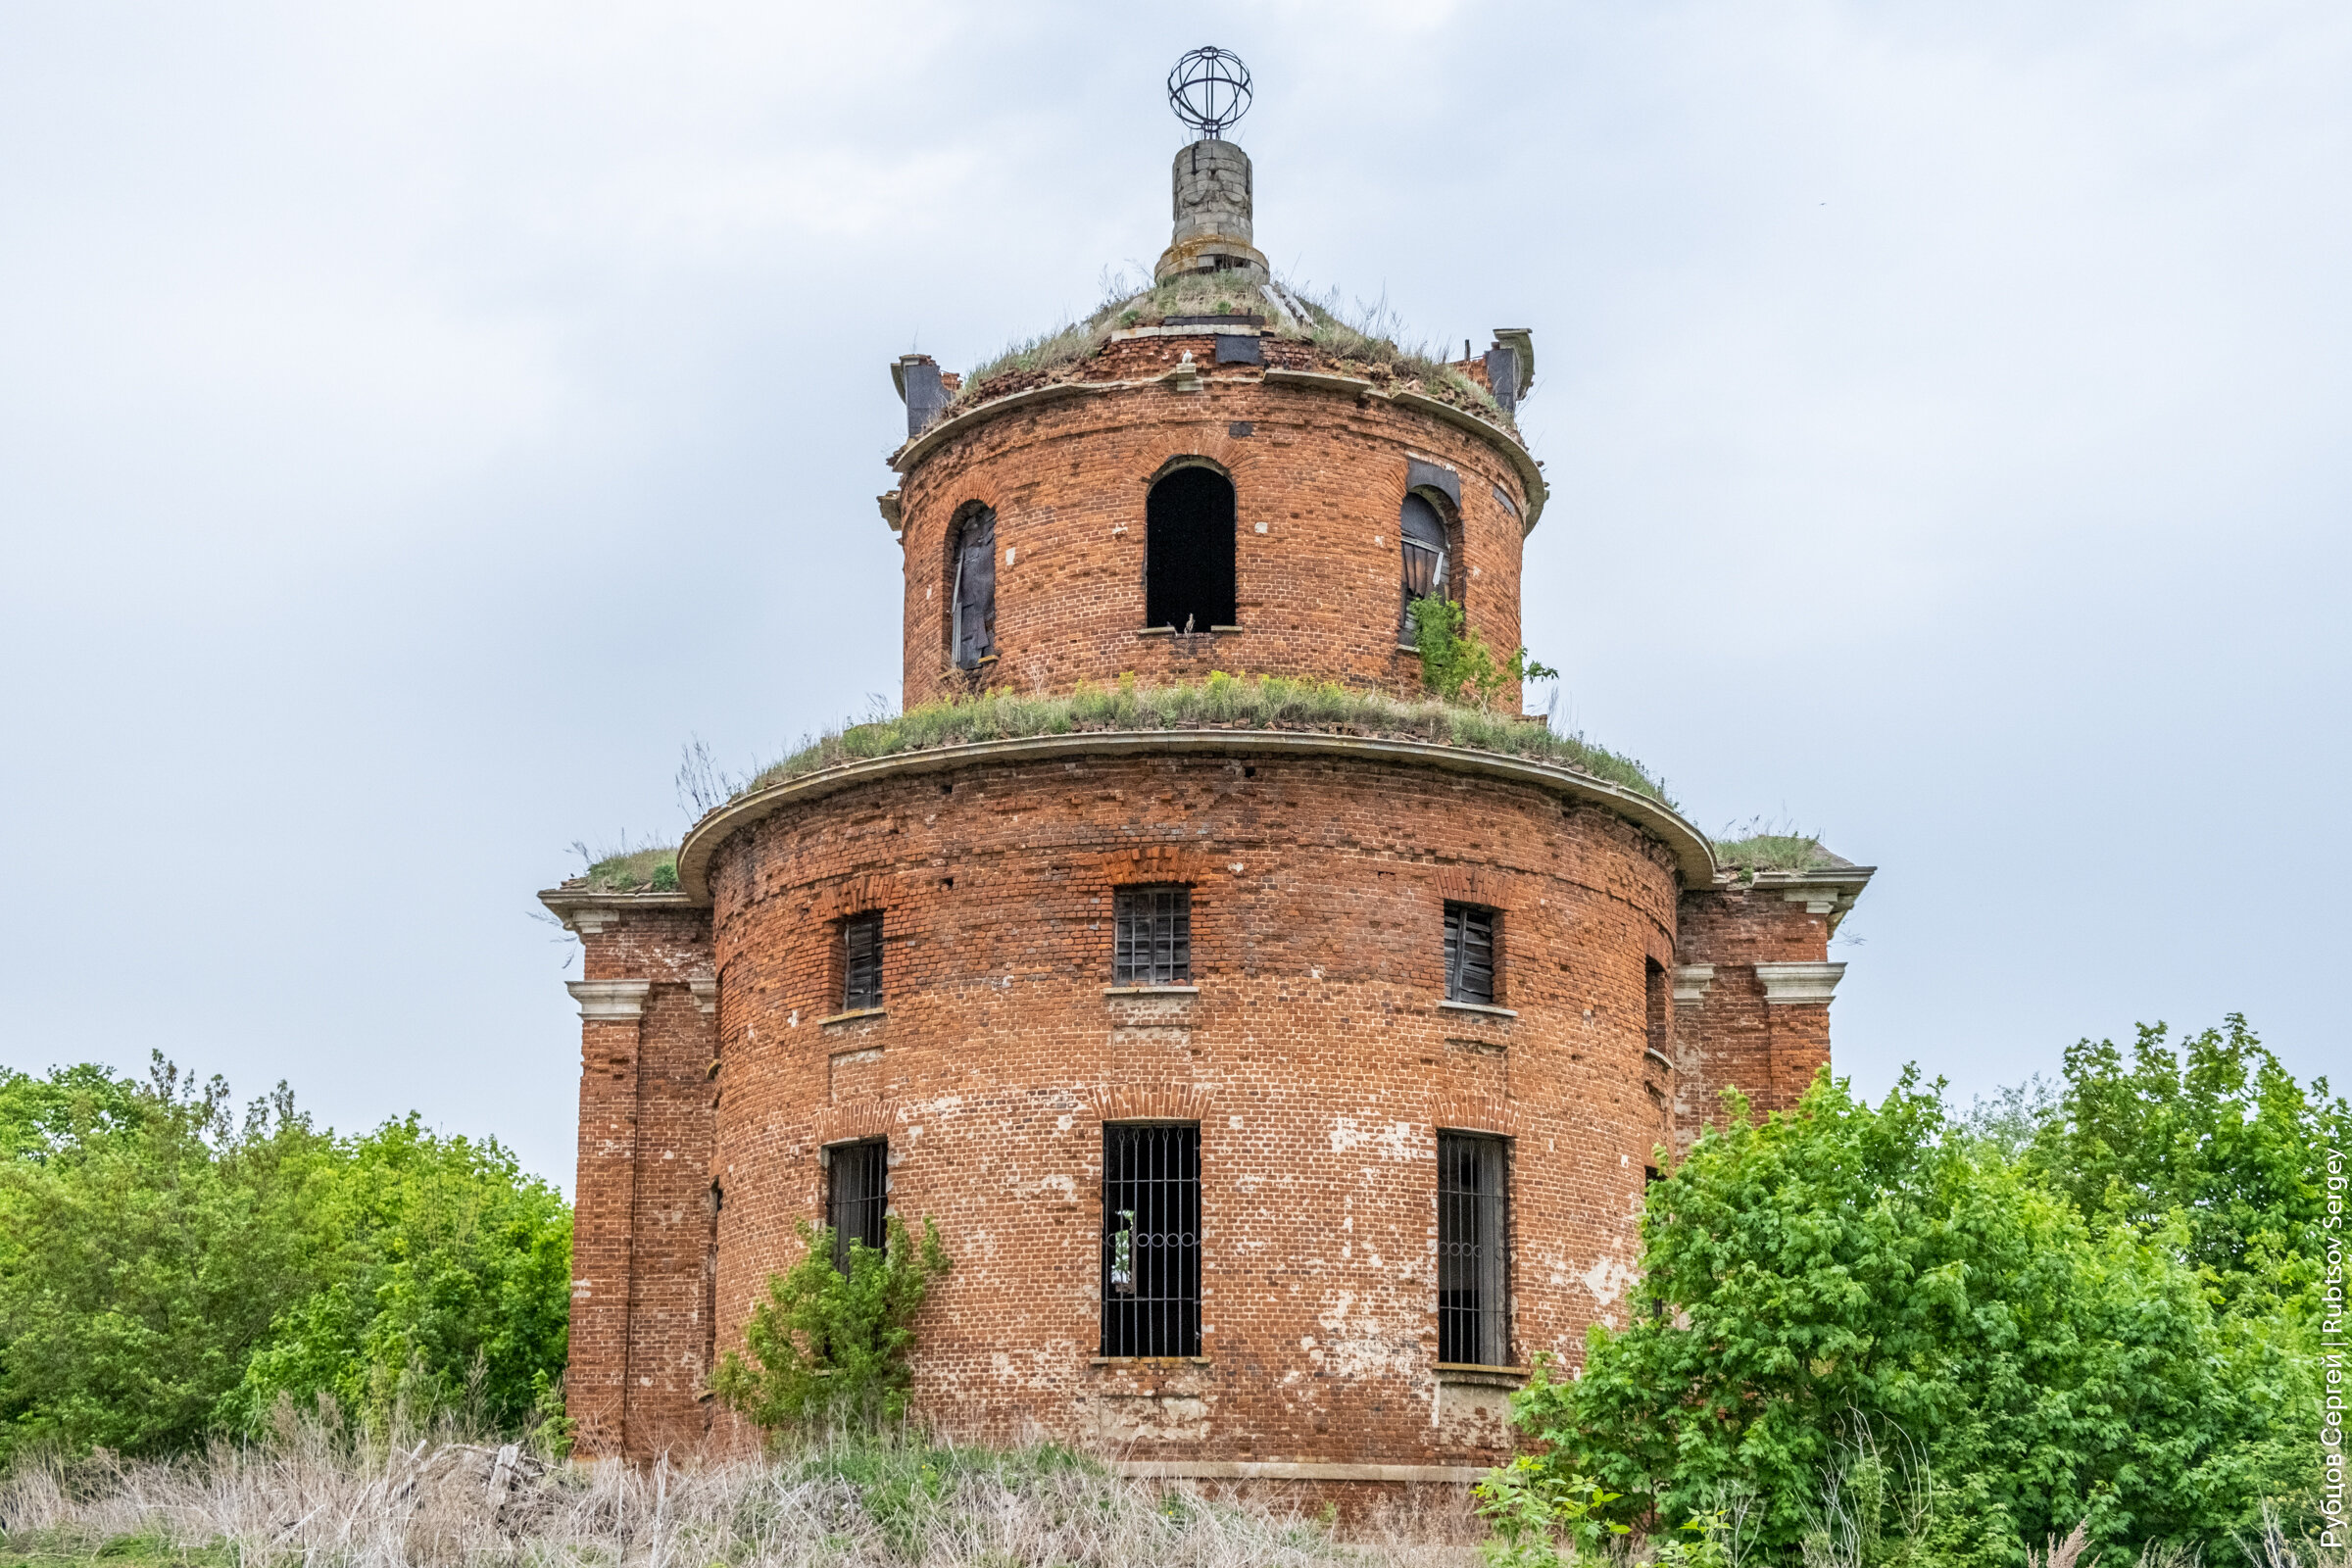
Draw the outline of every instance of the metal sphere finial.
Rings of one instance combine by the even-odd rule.
[[[1239,57],[1215,46],[1203,46],[1183,54],[1168,78],[1167,89],[1171,108],[1181,122],[1209,139],[1215,139],[1246,113],[1253,100],[1250,73]]]

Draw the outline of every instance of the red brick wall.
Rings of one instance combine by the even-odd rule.
[[[1262,380],[1254,368],[1226,367],[1196,393],[1155,384],[1065,395],[984,421],[920,458],[903,483],[906,705],[986,687],[1055,692],[1132,672],[1147,683],[1202,679],[1211,669],[1304,676],[1418,693],[1419,657],[1397,651],[1400,564],[1397,526],[1409,454],[1459,471],[1461,544],[1448,573],[1482,636],[1504,658],[1519,642],[1523,490],[1517,470],[1493,445],[1432,416],[1377,400]],[[1149,484],[1173,459],[1205,457],[1229,471],[1237,492],[1238,634],[1143,635],[1146,518]],[[971,500],[996,511],[998,662],[971,675],[951,668],[952,519]],[[1090,369],[1099,376],[1155,376],[1188,348],[1207,368],[1212,338],[1122,341]],[[1307,352],[1269,340],[1270,357]]]
[[[702,1397],[710,1342],[710,1280],[714,1261],[710,1208],[715,1019],[687,982],[711,976],[707,909],[629,908],[583,940],[585,979],[651,981],[638,1019],[584,1022],[566,1401],[581,1452],[646,1454],[700,1446],[708,1422]]]
[[[719,1223],[718,1342],[733,1345],[766,1278],[798,1257],[794,1222],[819,1216],[822,1143],[888,1131],[895,1211],[936,1217],[956,1265],[924,1313],[915,1364],[921,1410],[951,1430],[1003,1440],[1041,1430],[1142,1457],[1409,1463],[1485,1462],[1503,1450],[1499,1390],[1440,1385],[1434,1371],[1435,1133],[1442,1124],[1512,1135],[1516,1348],[1578,1358],[1586,1326],[1621,1315],[1635,1258],[1634,1215],[1664,1114],[1646,1062],[1645,959],[1671,962],[1677,883],[1666,853],[1615,816],[1522,786],[1374,760],[1186,757],[1025,762],[878,779],[757,823],[720,848],[712,877],[723,1044],[715,1159],[728,1196]],[[1101,1132],[1104,1116],[1196,1116],[1203,1131],[1206,1362],[1097,1366]],[[1109,998],[1114,885],[1171,879],[1192,884],[1195,998]],[[1442,1008],[1442,903],[1453,898],[1502,909],[1501,1018]],[[885,1015],[829,1026],[832,920],[866,907],[885,911]]]
[[[1808,912],[1803,902],[1789,902],[1778,885],[1688,893],[1681,901],[1677,962],[1713,966],[1714,973],[1700,1005],[1680,1007],[1676,1016],[1676,1128],[1683,1144],[1695,1137],[1702,1124],[1722,1121],[1721,1090],[1736,1083],[1747,1097],[1756,1114],[1793,1106],[1831,1054],[1827,1004],[1768,1004],[1755,964],[1826,961],[1830,932],[1828,915]]]

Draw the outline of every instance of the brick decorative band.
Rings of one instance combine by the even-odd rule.
[[[1486,1477],[1488,1470],[1475,1466],[1255,1461],[1114,1461],[1110,1468],[1121,1477],[1144,1479],[1168,1479],[1342,1482],[1470,1485]]]
[[[1211,1096],[1209,1086],[1189,1084],[1165,1084],[1157,1085],[1102,1085],[1081,1093],[1103,1122],[1139,1121],[1198,1122],[1206,1118]]]

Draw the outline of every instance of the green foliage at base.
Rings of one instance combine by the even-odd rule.
[[[146,1455],[189,1448],[211,1430],[261,1431],[281,1396],[307,1403],[325,1393],[351,1417],[381,1422],[398,1402],[414,1417],[462,1403],[472,1418],[510,1427],[526,1417],[564,1364],[570,1212],[557,1192],[523,1175],[499,1145],[431,1135],[412,1117],[349,1140],[314,1128],[284,1088],[234,1114],[222,1080],[198,1085],[160,1060],[146,1085],[89,1066],[0,1076],[0,1457],[31,1442]]]
[[[2108,1055],[2089,1050],[2068,1058],[2074,1117],[2051,1127],[2040,1166],[2020,1161],[1947,1119],[1939,1097],[1910,1074],[1875,1108],[1824,1073],[1797,1110],[1752,1122],[1735,1096],[1729,1128],[1709,1132],[1646,1198],[1644,1270],[1623,1329],[1592,1333],[1583,1377],[1571,1384],[1539,1373],[1514,1400],[1514,1419],[1544,1447],[1540,1471],[1561,1482],[1587,1476],[1669,1520],[1702,1514],[1739,1495],[1753,1503],[1753,1540],[1767,1557],[1793,1559],[1822,1524],[1824,1485],[1843,1475],[1848,1504],[1871,1492],[1870,1470],[1855,1470],[1858,1434],[1877,1476],[1874,1520],[1895,1485],[1871,1434],[1913,1455],[1920,1506],[1871,1531],[1871,1562],[2017,1563],[2025,1545],[2084,1522],[2095,1545],[2132,1551],[2148,1542],[2216,1548],[2255,1526],[2266,1500],[2294,1516],[2312,1500],[2311,1414],[2317,1390],[2309,1321],[2292,1302],[2293,1269],[2255,1238],[2300,1200],[2298,1183],[2279,1180],[2205,1243],[2179,1203],[2189,1196],[2223,1215],[2200,1162],[2262,1158],[2217,1134],[2233,1080],[2209,1051],[2210,1097],[2152,1069],[2131,1090]],[[2168,1123],[2206,1127],[2204,1150],[2145,1169],[2118,1154],[2091,1208],[2048,1173],[2095,1128]],[[2268,1083],[2274,1129],[2313,1125],[2298,1092],[2255,1071],[2255,1102]],[[2284,1144],[2247,1134],[2288,1167]],[[2246,1278],[2220,1267],[2195,1261],[2208,1249]]]
[[[799,1224],[806,1254],[791,1270],[768,1281],[769,1299],[756,1304],[745,1334],[749,1358],[730,1349],[710,1384],[719,1398],[764,1429],[813,1431],[871,1430],[904,1417],[910,1379],[908,1359],[914,1337],[912,1324],[934,1280],[952,1268],[933,1222],[926,1217],[918,1246],[896,1215],[887,1218],[885,1244],[879,1251],[853,1241],[846,1274],[834,1268],[832,1233],[825,1227]]]
[[[1515,650],[1507,661],[1498,662],[1476,629],[1468,623],[1465,607],[1441,595],[1414,600],[1411,618],[1426,689],[1443,701],[1471,703],[1483,710],[1491,710],[1504,686],[1530,679],[1555,678],[1559,671],[1530,660],[1523,645]]]

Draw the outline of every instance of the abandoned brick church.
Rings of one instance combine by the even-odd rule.
[[[1465,1481],[1509,1451],[1503,1401],[1537,1351],[1577,1363],[1588,1326],[1623,1318],[1647,1170],[1736,1085],[1762,1108],[1790,1104],[1830,1054],[1831,934],[1871,872],[1825,856],[1807,869],[1738,873],[1658,795],[1547,757],[1305,723],[1104,729],[928,746],[821,767],[737,794],[693,826],[661,892],[576,881],[539,895],[585,948],[569,1402],[582,1453],[641,1456],[743,1441],[706,1382],[811,1220],[878,1241],[883,1212],[935,1219],[955,1264],[924,1308],[913,1364],[918,1414],[959,1437],[1066,1439],[1139,1473],[1313,1483]],[[1042,698],[1264,673],[1418,698],[1411,600],[1446,594],[1498,649],[1519,643],[1522,542],[1544,517],[1547,488],[1514,419],[1534,381],[1531,334],[1500,328],[1486,353],[1442,367],[1379,356],[1271,278],[1252,237],[1252,166],[1213,118],[1174,162],[1175,233],[1152,287],[1068,334],[1070,350],[958,379],[917,355],[893,366],[907,414],[882,516],[904,549],[904,704],[1005,690]]]

